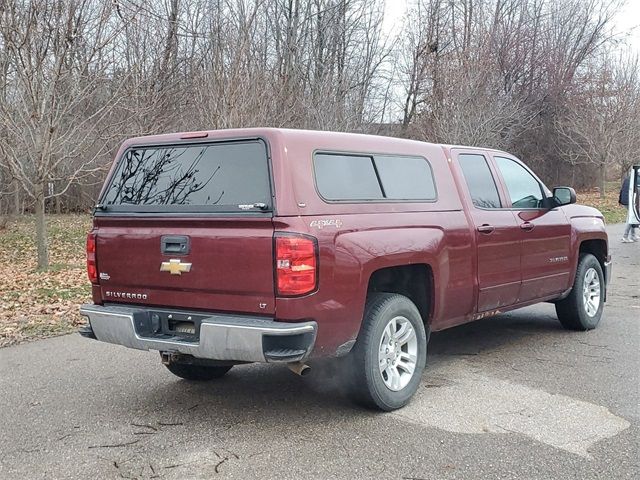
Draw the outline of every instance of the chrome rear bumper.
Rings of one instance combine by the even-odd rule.
[[[97,340],[142,350],[157,350],[163,352],[179,353],[205,359],[245,362],[291,362],[303,360],[309,356],[315,342],[317,327],[317,322],[285,323],[263,318],[213,314],[202,319],[199,330],[199,338],[187,339],[174,336],[149,333],[142,328],[151,310],[136,307],[116,306],[84,305],[80,307],[80,314],[87,318],[93,334]],[[89,338],[86,327],[81,333]]]

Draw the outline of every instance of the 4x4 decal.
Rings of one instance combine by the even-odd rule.
[[[314,220],[310,222],[309,226],[317,228],[321,230],[325,227],[330,227],[341,228],[343,224],[342,220],[338,219],[323,219],[319,220]]]

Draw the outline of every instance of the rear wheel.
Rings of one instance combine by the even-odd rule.
[[[182,363],[171,363],[165,365],[170,372],[181,378],[192,381],[207,381],[219,378],[225,375],[233,366],[207,366]]]
[[[366,305],[362,328],[353,350],[345,360],[348,364],[352,397],[357,403],[387,411],[397,409],[407,404],[418,388],[426,361],[427,336],[422,318],[416,306],[407,297],[397,294],[377,293],[370,296]]]
[[[556,303],[556,310],[558,318],[562,325],[566,329],[583,331],[593,329],[597,326],[601,318],[604,305],[604,299],[606,287],[602,268],[596,257],[591,254],[582,254],[579,259],[573,287],[568,297]]]

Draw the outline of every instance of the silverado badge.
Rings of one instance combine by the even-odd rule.
[[[180,275],[184,272],[185,273],[190,271],[192,263],[183,263],[178,259],[171,259],[167,262],[161,262],[160,272],[168,271],[173,275]]]

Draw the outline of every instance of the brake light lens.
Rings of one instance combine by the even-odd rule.
[[[189,132],[191,133],[186,133],[181,136],[180,139],[188,139],[205,138],[209,136],[208,132]]]
[[[317,287],[317,261],[318,255],[317,242],[314,238],[300,235],[284,235],[275,237],[275,263],[277,287],[277,295],[282,296],[298,296],[313,292]]]
[[[87,265],[87,271],[89,280],[94,284],[98,284],[98,273],[96,259],[96,239],[97,235],[94,233],[88,233],[86,243]]]

